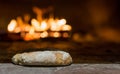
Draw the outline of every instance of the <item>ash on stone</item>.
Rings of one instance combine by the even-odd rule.
[[[69,53],[68,53],[64,51],[51,51],[45,50],[47,51],[41,51],[27,52],[22,53],[14,55],[12,59],[12,62],[15,64],[19,65],[34,66],[61,66],[70,65],[72,62],[72,58]]]

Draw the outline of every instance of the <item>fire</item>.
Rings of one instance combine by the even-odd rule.
[[[24,20],[20,17],[17,17],[17,19],[11,20],[11,21],[8,25],[8,31],[14,33],[21,33],[21,37],[23,37],[23,39],[27,41],[37,39],[50,37],[57,38],[62,36],[63,37],[69,37],[69,34],[67,32],[71,31],[72,29],[72,27],[71,26],[66,24],[66,22],[67,24],[66,19],[55,19],[52,17],[45,19],[42,18],[42,17],[45,12],[43,14],[43,10],[35,7],[34,10],[34,11],[37,15],[37,18],[33,18],[31,21],[29,19],[30,19],[30,16],[29,18],[28,20],[28,16]],[[63,33],[62,35],[61,31],[65,31],[66,33]],[[29,20],[31,23],[27,23],[29,22]],[[39,19],[40,18],[42,19]]]
[[[21,31],[20,27],[16,27],[14,30],[15,33],[19,33]]]
[[[31,22],[32,26],[34,27],[35,31],[40,31],[40,24],[36,19],[32,19]]]
[[[60,26],[61,26],[66,24],[66,20],[65,19],[62,19],[58,20],[57,24]]]
[[[35,33],[35,31],[34,27],[31,27],[28,33],[27,33],[23,36],[24,38],[24,40],[29,41],[30,40],[39,39],[40,37],[40,33]]]
[[[48,37],[48,32],[44,31],[44,32],[40,34],[41,39],[42,38],[44,38]]]
[[[73,28],[69,25],[63,25],[62,30],[65,31],[69,31]]]
[[[48,28],[47,22],[43,21],[40,26],[40,30],[42,31],[46,31]]]
[[[16,20],[12,19],[14,20],[11,20],[8,26],[8,31],[10,32],[14,32],[15,28],[16,28],[17,24]]]
[[[52,25],[51,23],[51,27],[50,30],[53,31],[60,31],[60,29],[57,24],[56,26],[56,23],[53,23]]]
[[[54,32],[53,34],[53,38],[54,36],[56,38],[61,36],[62,35],[58,32]]]
[[[40,24],[36,19],[32,19],[31,22],[32,26],[34,26],[36,28],[40,26]]]
[[[63,37],[65,37],[65,38],[69,37],[69,34],[65,32],[64,34],[63,32]]]
[[[35,33],[35,31],[33,27],[31,27],[29,31],[29,35],[30,33],[31,35]]]

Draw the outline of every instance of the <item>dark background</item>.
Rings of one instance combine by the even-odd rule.
[[[95,29],[97,27],[104,27],[108,26],[114,28],[118,28],[119,30],[120,24],[120,1],[118,0],[0,0],[0,30],[6,30],[6,27],[10,20],[17,17],[18,16],[22,16],[27,13],[29,13],[33,18],[35,14],[32,12],[32,8],[33,6],[37,6],[41,8],[47,8],[49,6],[53,6],[54,8],[54,16],[56,17],[63,18],[67,19],[68,24],[71,24],[73,27],[73,31],[83,31],[88,32]]]

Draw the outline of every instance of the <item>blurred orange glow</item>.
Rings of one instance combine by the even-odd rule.
[[[54,32],[53,34],[53,38],[54,36],[56,38],[61,36],[62,35],[58,32]]]
[[[65,32],[64,34],[63,32],[63,37],[65,37],[65,38],[69,37],[69,34]]]
[[[43,14],[43,10],[38,8],[35,8],[33,9],[37,16],[37,18],[33,18],[31,21],[28,15],[25,17],[24,16],[25,20],[22,19],[22,17],[17,17],[17,19],[15,20],[11,20],[11,21],[8,25],[8,31],[14,33],[21,33],[21,37],[23,37],[23,39],[28,41],[31,40],[43,38],[50,37],[58,37],[62,36],[64,37],[68,37],[69,34],[64,33],[66,34],[62,35],[61,35],[60,31],[68,31],[68,32],[72,30],[72,27],[70,25],[66,25],[66,19],[55,19],[52,17],[45,19],[42,18]],[[29,24],[28,22],[30,21],[31,23]],[[50,33],[51,32],[53,33]]]
[[[48,29],[48,24],[44,21],[42,21],[40,26],[40,30],[43,31],[49,30]]]
[[[17,24],[16,20],[12,19],[14,20],[11,20],[8,26],[8,31],[10,32],[14,32],[15,28],[16,28]]]
[[[62,30],[63,31],[69,31],[73,28],[69,25],[63,25]]]
[[[42,38],[44,38],[48,37],[48,32],[44,31],[44,32],[40,34],[41,39]]]

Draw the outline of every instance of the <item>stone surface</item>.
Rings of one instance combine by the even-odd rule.
[[[69,66],[59,67],[30,67],[20,66],[9,63],[1,63],[0,66],[0,74],[120,74],[120,64],[73,64]]]

